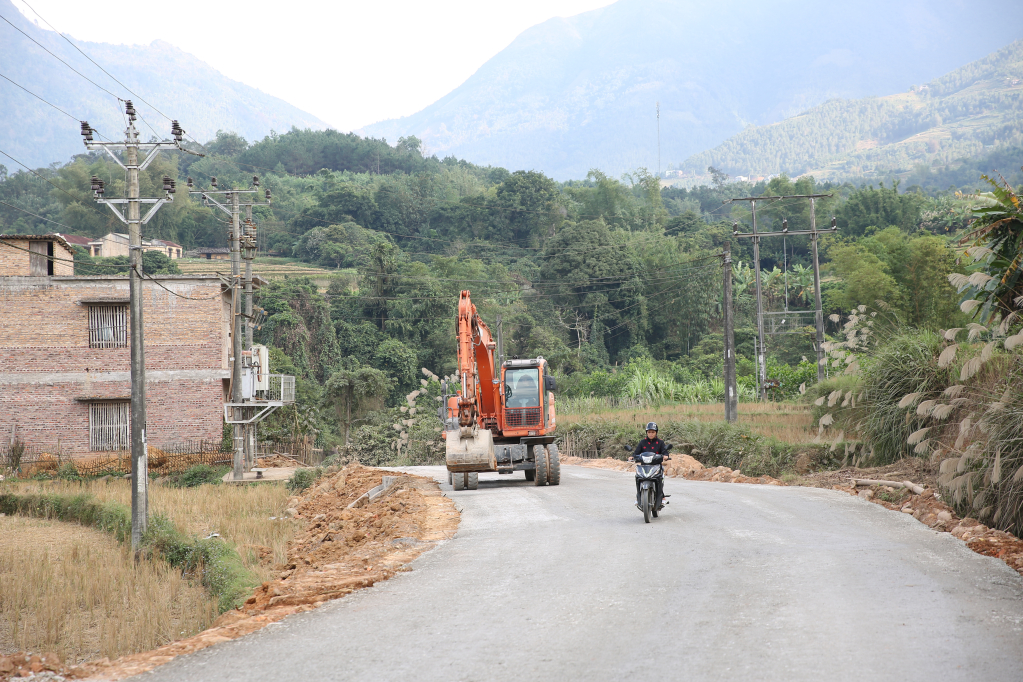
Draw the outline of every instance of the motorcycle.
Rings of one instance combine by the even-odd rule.
[[[651,523],[651,517],[657,518],[660,511],[666,503],[663,499],[663,484],[664,472],[663,463],[671,459],[669,454],[672,444],[665,444],[665,454],[647,453],[642,453],[635,458],[636,466],[636,477],[639,487],[639,500],[638,504],[644,515],[645,523]],[[625,445],[626,450],[630,451],[633,449]],[[658,494],[658,489],[662,491]]]

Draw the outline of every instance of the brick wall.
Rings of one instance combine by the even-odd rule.
[[[8,277],[12,276],[27,277],[30,273],[30,260],[29,245],[30,241],[53,241],[54,255],[57,260],[54,261],[54,276],[70,276],[74,274],[73,253],[66,248],[59,242],[41,236],[38,240],[20,239],[0,239],[0,277]]]
[[[89,305],[80,301],[128,301],[128,278],[82,278],[67,280],[35,278],[10,278],[0,282],[0,310],[4,311],[4,328],[0,333],[0,372],[94,371],[128,369],[131,355],[128,348],[89,348]],[[151,282],[143,283],[143,317],[147,369],[227,369],[227,329],[219,280],[190,278],[178,280],[160,278],[160,283],[175,293],[189,298],[180,298]]]
[[[15,423],[19,439],[36,451],[60,448],[62,452],[84,453],[89,451],[89,404],[75,399],[86,393],[91,396],[127,397],[129,381],[84,383],[55,381],[16,385],[16,391],[8,390],[11,386],[0,386],[0,431],[6,444]],[[147,380],[147,438],[150,445],[157,447],[194,439],[218,440],[222,437],[223,421],[223,396],[221,378],[213,378],[206,380]]]
[[[130,394],[130,348],[89,348],[89,306],[81,301],[128,301],[127,277],[0,277],[0,308],[5,316],[0,328],[0,438],[7,439],[15,425],[22,441],[35,448],[60,446],[64,451],[83,452],[89,449],[89,398],[127,398]],[[146,356],[148,440],[155,446],[196,439],[220,439],[223,421],[223,381],[228,375],[230,307],[215,276],[158,277],[162,288],[151,281],[143,282],[143,308]]]

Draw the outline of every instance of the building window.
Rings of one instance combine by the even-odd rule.
[[[127,346],[127,305],[89,305],[89,348],[115,348]]]
[[[123,402],[90,403],[90,451],[118,451],[130,449],[129,423],[129,402]]]

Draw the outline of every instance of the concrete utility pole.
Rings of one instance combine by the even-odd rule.
[[[190,193],[202,195],[204,203],[212,203],[231,217],[231,228],[229,238],[232,271],[231,288],[232,325],[231,394],[230,400],[233,405],[231,417],[233,436],[233,480],[243,480],[244,472],[254,464],[253,423],[249,423],[245,414],[247,408],[238,406],[243,403],[242,376],[243,338],[247,348],[252,348],[252,262],[255,245],[255,227],[252,221],[252,205],[270,205],[271,195],[269,188],[264,192],[266,203],[241,202],[240,195],[258,193],[259,178],[254,175],[252,189],[242,190],[193,190],[194,184],[191,178],[187,179]],[[241,206],[246,208],[246,221],[244,234],[240,219]],[[215,199],[215,195],[224,195],[230,205],[226,206]],[[241,262],[243,256],[246,261],[244,283],[242,279]],[[213,187],[218,188],[216,177],[210,179]],[[245,299],[243,312],[243,285]]]
[[[736,198],[725,200],[723,204],[738,201],[749,201],[751,205],[752,219],[752,233],[739,234],[738,223],[733,223],[733,236],[740,238],[752,238],[754,247],[754,261],[756,289],[758,334],[759,347],[757,351],[759,366],[758,372],[759,386],[759,396],[761,400],[766,398],[765,336],[760,269],[759,243],[762,237],[810,235],[813,247],[814,263],[814,276],[817,329],[818,382],[822,376],[823,348],[823,323],[819,271],[817,237],[820,233],[816,228],[814,199],[834,196],[831,194],[816,194],[812,195],[794,195]],[[756,201],[774,201],[783,199],[809,199],[811,203],[811,229],[790,231],[787,225],[787,221],[783,221],[783,231],[758,234],[756,218]],[[830,231],[837,232],[837,222],[833,216]]]
[[[724,379],[726,388],[725,401],[725,416],[727,422],[732,423],[737,420],[737,409],[738,399],[736,381],[734,327],[734,321],[732,301],[732,263],[730,251],[730,243],[726,242],[724,246],[723,261],[723,310],[724,332]]]
[[[815,210],[815,198],[811,198],[811,238],[813,258],[813,267],[815,298],[815,318],[817,369],[817,377],[818,383],[824,379],[825,364],[823,345],[824,339],[822,306],[820,280],[818,245],[818,234],[816,229]],[[837,230],[836,222],[833,217],[831,227],[833,231]]]
[[[660,132],[660,126],[659,101],[656,104],[657,133],[657,148],[658,152],[657,175],[660,179],[661,169],[661,155]]]
[[[129,120],[124,142],[94,142],[93,131],[86,120],[81,123],[81,131],[86,148],[90,150],[103,149],[127,172],[127,197],[122,199],[105,199],[104,182],[96,176],[92,176],[92,191],[97,202],[108,205],[117,217],[128,226],[129,240],[129,308],[131,405],[130,410],[132,477],[132,524],[131,539],[133,551],[138,552],[147,527],[148,513],[148,471],[146,425],[146,393],[143,330],[143,298],[141,284],[143,274],[141,229],[164,203],[172,201],[176,183],[167,176],[163,178],[164,197],[157,199],[144,199],[140,197],[139,172],[147,167],[163,148],[185,151],[180,145],[183,133],[177,121],[172,121],[172,142],[140,143],[137,130],[134,125],[137,115],[131,101],[127,100],[124,108]],[[154,204],[145,217],[141,217],[142,203]],[[139,162],[139,150],[148,151],[145,161]],[[127,217],[117,208],[119,204],[127,204]],[[125,154],[123,163],[113,150],[123,150]]]

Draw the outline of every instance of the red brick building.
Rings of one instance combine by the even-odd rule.
[[[33,450],[55,448],[76,453],[125,449],[129,446],[130,351],[128,345],[128,280],[125,275],[74,277],[69,246],[58,236],[0,236],[0,378],[0,439],[15,436]],[[157,447],[197,439],[221,439],[224,396],[229,379],[230,303],[226,287],[216,275],[157,275],[143,282],[143,298],[148,414],[147,436],[150,444]],[[41,251],[52,257],[42,267],[38,262]]]

